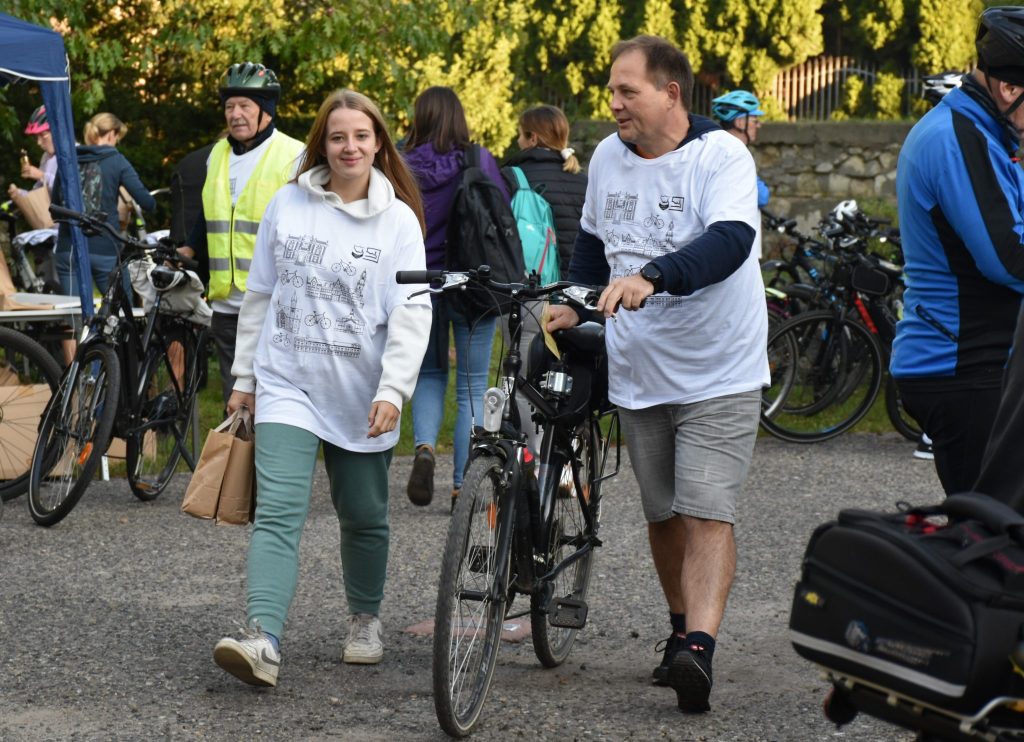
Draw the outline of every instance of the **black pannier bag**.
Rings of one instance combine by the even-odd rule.
[[[1024,701],[1024,678],[1015,667],[1024,664],[1021,633],[1024,626],[1024,517],[1004,504],[979,493],[949,496],[941,505],[925,508],[908,508],[893,514],[850,509],[841,511],[837,520],[818,527],[809,541],[793,600],[790,619],[791,642],[799,655],[823,667],[836,688],[825,715],[839,724],[851,720],[858,710],[907,727],[943,734],[942,739],[1010,739],[1024,733]],[[996,729],[1011,730],[1008,736],[991,736]]]

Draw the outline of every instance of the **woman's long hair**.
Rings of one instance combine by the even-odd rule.
[[[425,225],[422,201],[419,187],[396,147],[379,109],[373,101],[364,95],[349,89],[342,89],[331,94],[321,106],[306,141],[304,155],[295,179],[300,175],[319,165],[328,165],[325,150],[328,118],[334,110],[341,108],[359,111],[367,115],[373,122],[375,135],[381,144],[373,163],[389,180],[394,188],[397,198],[407,204],[416,215],[424,235]]]
[[[525,135],[534,134],[539,146],[561,153],[568,148],[569,138],[569,123],[563,111],[557,107],[550,105],[540,105],[528,109],[521,114],[519,121],[519,127]],[[574,174],[579,172],[581,167],[574,153],[567,157],[563,156],[563,170]]]
[[[414,117],[405,144],[406,152],[425,143],[432,143],[437,153],[447,153],[454,149],[465,150],[470,144],[469,130],[463,107],[455,91],[449,87],[435,86],[426,89],[417,98],[414,105]]]
[[[83,141],[88,145],[95,145],[97,141],[111,131],[116,131],[118,136],[118,141],[126,135],[128,128],[116,115],[108,112],[103,112],[95,115],[87,121],[83,128]]]

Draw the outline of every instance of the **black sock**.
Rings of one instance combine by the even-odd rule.
[[[686,636],[687,647],[692,650],[701,651],[707,659],[709,663],[712,659],[716,643],[715,639],[706,633],[698,631],[688,632]]]
[[[677,634],[684,635],[686,634],[685,613],[674,613],[670,612],[670,620],[673,632]]]

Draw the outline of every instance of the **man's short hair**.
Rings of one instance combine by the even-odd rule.
[[[692,67],[685,53],[664,38],[650,35],[640,35],[628,40],[623,40],[616,43],[611,52],[611,62],[614,63],[618,57],[627,52],[638,51],[645,57],[647,74],[657,89],[661,90],[670,82],[675,81],[680,87],[682,104],[687,111],[691,110],[694,79]]]

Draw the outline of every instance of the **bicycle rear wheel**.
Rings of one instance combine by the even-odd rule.
[[[463,737],[469,734],[478,720],[493,677],[506,605],[511,553],[511,520],[498,511],[503,463],[498,457],[486,454],[474,458],[467,472],[449,526],[440,575],[433,642],[433,692],[436,716],[443,730],[453,737]]]
[[[816,311],[803,314],[783,324],[769,337],[768,348],[772,384],[764,393],[760,423],[766,431],[783,440],[806,443],[827,440],[848,430],[867,414],[879,393],[883,371],[881,351],[872,333],[861,323],[837,316],[829,311]]]
[[[55,359],[38,343],[23,333],[0,326],[0,500],[8,501],[27,491],[30,467],[40,421],[47,404],[60,383],[61,369]]]
[[[136,423],[127,436],[126,449],[127,476],[131,490],[140,500],[149,501],[161,494],[175,472],[184,446],[193,462],[192,437],[193,413],[198,385],[198,345],[195,332],[188,327],[168,324],[161,335],[166,348],[150,347],[143,365],[143,383],[135,418]]]
[[[107,345],[93,345],[79,353],[79,363],[73,375],[65,376],[60,389],[52,399],[43,418],[33,455],[29,479],[29,511],[39,525],[50,526],[62,520],[75,506],[90,483],[97,467],[108,446],[117,410],[121,374],[117,354]]]
[[[595,481],[598,477],[599,427],[588,418],[577,428],[572,437],[573,458],[579,462],[574,475],[574,462],[556,454],[550,456],[545,467],[540,498],[541,503],[551,503],[552,513],[548,526],[547,542],[548,550],[544,557],[544,569],[550,570],[584,546],[590,533],[582,509],[588,509],[596,525],[600,517],[600,483]],[[586,601],[595,554],[591,546],[589,551],[567,566],[550,581],[550,590],[531,596],[531,634],[535,654],[545,668],[558,667],[568,658],[580,628],[552,625],[552,614],[558,600],[573,600]]]

